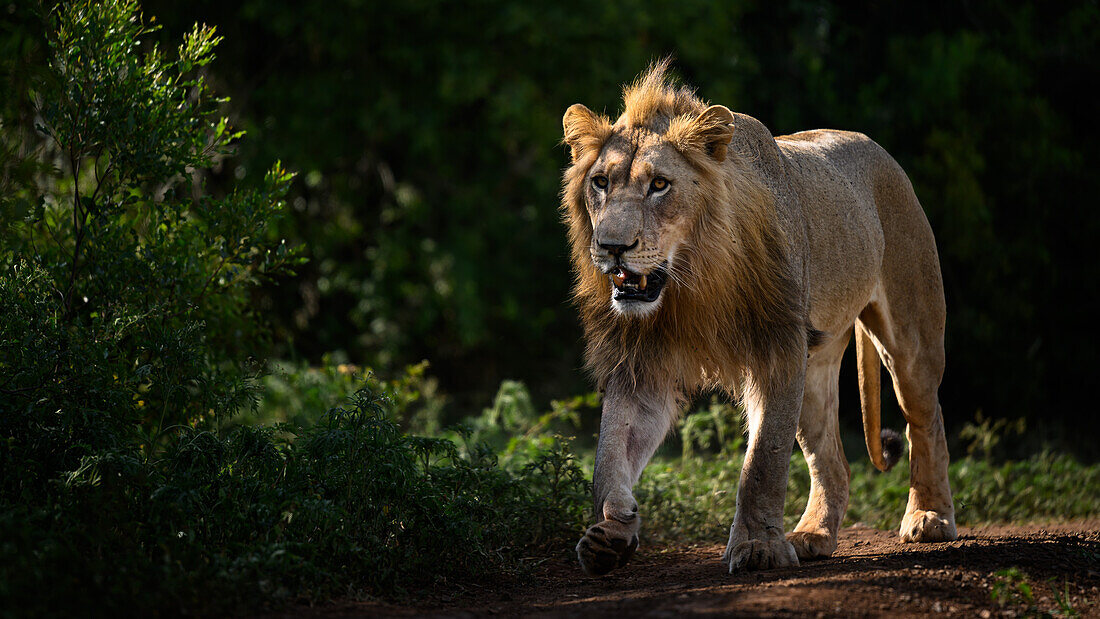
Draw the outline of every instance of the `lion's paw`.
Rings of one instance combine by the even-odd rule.
[[[613,520],[605,520],[590,527],[576,546],[576,550],[580,564],[585,573],[591,576],[605,575],[613,569],[624,566],[629,560],[637,548],[639,541],[637,533],[638,526],[626,524]]]
[[[795,549],[786,538],[766,540],[752,539],[727,547],[723,559],[729,566],[730,574],[737,572],[799,566],[799,561]]]
[[[809,560],[830,557],[837,547],[836,537],[821,533],[795,531],[787,534],[786,538],[793,546],[797,556],[801,560]]]
[[[916,510],[905,515],[900,526],[899,533],[903,542],[935,542],[950,541],[958,538],[954,519],[950,517],[945,518],[939,513],[934,511]]]

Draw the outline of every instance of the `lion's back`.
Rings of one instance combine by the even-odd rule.
[[[915,203],[911,183],[899,164],[884,148],[863,133],[828,129],[817,129],[776,137],[777,146],[793,167],[794,175],[803,188],[816,184],[830,189],[832,196],[808,196],[812,202],[815,197],[836,200],[852,205],[874,207],[877,214],[884,219],[891,219],[900,215],[895,209],[911,209]],[[854,195],[845,195],[848,190]]]
[[[828,129],[815,129],[775,138],[779,149],[796,168],[796,174],[809,177],[807,181],[832,183],[841,178],[851,185],[854,190],[871,190],[881,182],[897,182],[896,174],[901,171],[895,160],[879,145],[863,133]]]
[[[912,229],[916,219],[925,220],[908,179],[901,167],[882,147],[862,133],[832,130],[812,130],[775,138],[787,162],[787,175],[791,186],[797,193],[807,232],[811,304],[822,328],[847,322],[859,309],[858,305],[869,296],[871,287],[880,279],[884,253],[898,227]]]

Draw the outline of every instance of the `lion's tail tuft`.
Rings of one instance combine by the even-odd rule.
[[[905,441],[900,433],[892,429],[887,428],[881,430],[881,441],[883,462],[885,466],[885,470],[889,470],[898,463],[904,454],[905,450]]]

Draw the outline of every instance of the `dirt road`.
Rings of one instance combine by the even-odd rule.
[[[542,565],[533,576],[523,580],[462,585],[461,593],[439,593],[405,606],[372,602],[349,603],[288,613],[339,617],[383,615],[457,617],[480,616],[568,617],[579,616],[620,617],[674,617],[688,615],[737,616],[907,616],[943,614],[977,617],[1021,616],[1059,610],[1058,594],[1083,617],[1100,617],[1100,520],[1068,524],[963,528],[956,542],[924,545],[900,544],[895,533],[857,526],[842,530],[838,550],[830,559],[804,563],[802,567],[730,576],[720,561],[721,546],[640,549],[628,567],[603,578],[584,578],[575,564],[562,560]],[[1031,589],[1030,602],[1012,576],[998,576],[995,572],[1014,567]],[[1006,598],[1008,604],[1000,605],[994,597]]]

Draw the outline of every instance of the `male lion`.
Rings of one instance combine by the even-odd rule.
[[[637,547],[640,517],[631,489],[690,395],[703,388],[721,388],[744,398],[750,436],[725,558],[731,572],[799,565],[799,559],[825,557],[834,552],[849,493],[849,470],[838,435],[838,377],[843,351],[855,331],[866,444],[875,467],[885,471],[900,455],[901,441],[880,433],[880,358],[890,372],[908,427],[912,486],[899,533],[903,541],[945,541],[957,537],[947,472],[949,459],[937,393],[944,366],[945,305],[938,257],[931,229],[903,169],[878,145],[860,133],[819,129],[776,138],[756,119],[702,101],[689,89],[673,86],[665,76],[667,63],[658,63],[624,91],[624,111],[615,123],[577,103],[564,114],[564,142],[571,149],[572,165],[564,172],[563,205],[576,273],[575,296],[585,330],[587,364],[605,395],[594,473],[595,512],[602,520],[588,529],[576,548],[583,570],[598,575],[625,564]],[[812,474],[808,505],[793,533],[783,534],[783,511],[792,443],[797,438]]]

